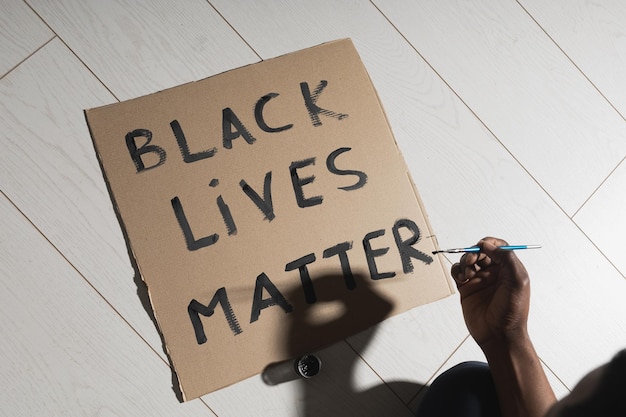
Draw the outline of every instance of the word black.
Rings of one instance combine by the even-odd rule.
[[[164,148],[155,144],[151,144],[153,133],[147,129],[136,129],[126,134],[125,139],[128,151],[138,173],[152,169],[162,165],[166,162],[167,154]],[[328,84],[327,80],[322,80],[312,93],[307,82],[300,83],[300,88],[306,110],[311,120],[312,125],[316,127],[322,125],[320,115],[342,120],[348,117],[348,115],[319,107],[317,103],[319,97]],[[222,110],[222,144],[225,149],[232,149],[234,140],[241,137],[249,144],[253,144],[256,139],[231,108],[227,107]],[[180,124],[177,120],[171,120],[170,127],[177,143],[184,162],[189,163],[213,157],[217,152],[217,147],[197,152],[191,152],[187,139]],[[273,133],[285,131],[292,128],[294,124],[288,124],[272,127],[267,124],[264,117],[265,106],[280,94],[271,92],[259,98],[254,107],[254,116],[257,126],[264,132]],[[147,166],[143,157],[150,153],[156,161]],[[143,144],[137,145],[137,138],[143,138]]]

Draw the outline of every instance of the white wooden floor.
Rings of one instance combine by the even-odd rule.
[[[172,388],[172,376],[153,322],[142,306],[127,251],[97,162],[82,110],[150,93],[337,38],[352,37],[373,80],[442,246],[470,245],[484,235],[502,236],[513,243],[540,243],[544,249],[519,254],[531,273],[533,293],[530,329],[558,396],[565,395],[581,376],[626,345],[626,93],[626,3],[622,0],[378,0],[258,1],[208,0],[0,0],[0,353],[0,415],[255,416],[409,415],[418,403],[420,389],[438,373],[461,360],[482,358],[478,347],[467,337],[456,295],[386,321],[375,329],[319,352],[324,365],[320,377],[269,387],[258,376],[182,405]]]

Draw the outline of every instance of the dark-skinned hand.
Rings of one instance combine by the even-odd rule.
[[[527,334],[527,322],[529,309],[530,291],[528,272],[513,251],[498,250],[498,246],[508,245],[506,241],[487,236],[476,244],[482,249],[477,253],[465,253],[458,262],[452,266],[451,273],[459,290],[464,318],[470,334],[482,348],[492,343],[510,343]]]

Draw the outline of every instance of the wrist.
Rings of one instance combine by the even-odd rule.
[[[526,328],[525,327],[506,332],[500,335],[478,343],[487,358],[509,352],[513,352],[528,351],[528,349],[534,350],[531,340]]]
[[[492,339],[481,345],[487,359],[498,394],[501,409],[504,416],[514,416],[535,417],[544,416],[556,400],[541,363],[527,332],[523,331]]]

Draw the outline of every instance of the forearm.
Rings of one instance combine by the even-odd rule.
[[[482,347],[489,364],[498,396],[503,417],[543,417],[556,401],[554,393],[548,381],[538,356],[527,333],[525,332],[511,341],[498,341]]]

